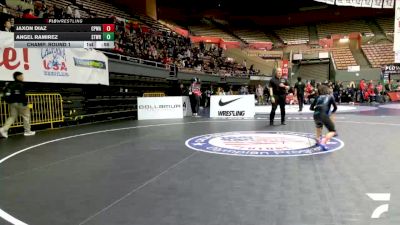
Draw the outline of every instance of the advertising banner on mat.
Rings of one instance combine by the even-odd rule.
[[[108,58],[101,52],[91,49],[75,49],[53,48],[34,48],[30,49],[26,48],[13,48],[13,33],[5,32],[0,32],[0,81],[9,81],[13,80],[12,74],[17,71],[24,73],[25,81],[29,82],[52,83],[65,83],[88,84],[96,84],[109,85]]]
[[[140,97],[137,99],[138,115],[138,120],[161,119],[176,119],[183,118],[183,101],[182,97]]]
[[[230,95],[222,96],[218,96],[211,96],[211,102],[210,117],[213,118],[253,118],[255,115],[255,95]]]

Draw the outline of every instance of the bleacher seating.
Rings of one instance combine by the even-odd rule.
[[[80,1],[84,8],[88,10],[90,10],[91,13],[95,13],[98,17],[102,17],[107,18],[105,17],[115,16],[128,19],[131,18],[129,14],[119,9],[111,4],[110,3],[97,0],[86,0],[84,1]]]
[[[334,48],[336,49],[331,49],[332,55],[337,69],[340,70],[347,70],[348,68],[348,66],[356,66],[357,64],[352,53],[349,48]]]
[[[364,53],[372,67],[378,68],[385,64],[387,64],[394,63],[394,59],[393,44],[380,44],[378,45],[364,45],[363,44],[362,49]]]
[[[214,37],[222,38],[225,41],[238,41],[238,39],[229,34],[224,31],[220,29],[207,24],[203,24],[203,25],[190,26],[189,29],[192,33],[193,34],[197,36]]]
[[[272,42],[264,32],[259,30],[241,29],[236,29],[238,30],[234,30],[234,33],[243,40],[247,43],[266,42]]]
[[[377,18],[376,20],[379,25],[383,30],[386,35],[389,36],[393,36],[394,32],[394,18],[392,17],[384,17],[382,18]]]
[[[276,34],[281,38],[284,43],[289,45],[298,44],[304,44],[309,42],[309,38],[308,27],[306,26],[300,26],[296,27],[289,27],[276,30],[275,31]]]
[[[325,38],[328,36],[335,34],[347,35],[353,32],[359,32],[365,36],[373,36],[374,34],[365,22],[366,21],[360,20],[351,20],[351,21],[336,23],[330,23],[318,24],[317,27],[318,35],[319,39]]]

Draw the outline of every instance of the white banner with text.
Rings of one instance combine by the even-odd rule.
[[[217,96],[211,96],[210,113],[210,118],[253,118],[255,115],[255,95],[219,95]]]
[[[109,85],[109,79],[108,58],[101,52],[91,49],[75,49],[53,48],[45,48],[41,49],[35,48],[14,48],[14,34],[9,32],[0,32],[0,81],[9,81],[13,80],[12,74],[17,71],[24,73],[25,81],[29,82],[52,83],[65,83],[88,84],[94,84]]]

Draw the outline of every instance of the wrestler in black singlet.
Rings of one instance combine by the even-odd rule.
[[[337,109],[337,105],[336,104],[333,96],[329,95],[320,95],[315,99],[311,105],[310,110],[314,111],[314,120],[317,128],[322,128],[324,124],[324,126],[330,131],[328,132],[336,132],[334,124],[330,118],[330,109],[333,105],[333,109],[332,113],[335,113]]]

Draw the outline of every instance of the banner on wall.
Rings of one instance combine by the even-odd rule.
[[[210,103],[210,117],[213,118],[253,118],[255,115],[255,95],[212,95]]]
[[[29,49],[13,48],[14,33],[0,32],[0,81],[13,81],[12,74],[17,71],[24,73],[25,81],[29,82],[52,83],[65,83],[88,84],[94,84],[109,85],[109,81],[108,58],[102,53],[98,51],[90,49],[74,49],[52,48],[45,48],[41,49],[37,48]]]
[[[382,8],[383,0],[373,0],[372,4],[372,8]]]
[[[192,116],[192,112],[190,100],[189,96],[182,96],[182,100],[183,116],[185,117]]]
[[[372,7],[372,0],[363,0],[362,5],[362,7]]]
[[[282,66],[281,64],[282,72],[282,77],[285,77],[283,78],[288,79],[289,71],[289,61],[287,60],[282,60]]]
[[[140,97],[137,99],[138,115],[138,120],[161,119],[178,119],[183,118],[184,114],[183,109],[183,105],[184,99],[181,97]]]
[[[336,0],[336,5],[341,6],[345,6],[345,0]]]
[[[394,1],[396,0],[384,0],[383,3],[383,8],[393,8],[394,6]]]
[[[394,42],[393,47],[395,52],[399,52],[400,50],[400,0],[396,0],[395,4],[395,10],[394,27]]]
[[[361,7],[362,5],[362,0],[352,0],[352,6],[355,7]]]
[[[330,4],[335,4],[339,6],[344,6],[363,7],[382,8],[393,8],[394,6],[394,1],[396,0],[335,0],[315,0],[313,1],[320,2]]]

